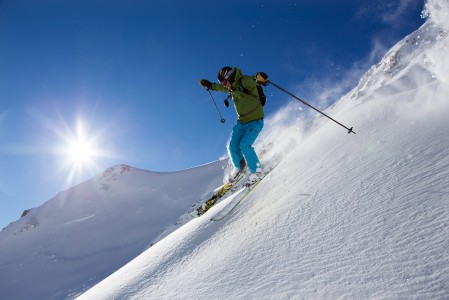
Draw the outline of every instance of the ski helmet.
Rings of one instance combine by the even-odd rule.
[[[227,66],[224,66],[219,72],[217,77],[219,81],[219,82],[225,85],[227,81],[231,82],[232,83],[235,76],[234,71],[231,67]]]

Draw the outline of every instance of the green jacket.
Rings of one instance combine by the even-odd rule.
[[[246,123],[263,118],[264,114],[263,108],[260,101],[258,91],[256,86],[258,85],[254,77],[243,75],[241,69],[234,67],[235,77],[231,87],[231,91],[226,87],[220,84],[212,84],[212,89],[217,91],[230,92],[234,105],[236,111],[238,115],[238,120],[242,123]]]

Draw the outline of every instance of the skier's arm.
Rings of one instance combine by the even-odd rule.
[[[206,79],[201,79],[199,83],[200,83],[200,85],[204,87],[209,90],[209,89],[211,90],[225,92],[229,92],[227,88],[220,84],[212,83]]]
[[[220,84],[212,83],[212,90],[217,91],[219,91],[228,93],[229,92],[228,88]]]

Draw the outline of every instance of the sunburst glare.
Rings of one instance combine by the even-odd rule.
[[[65,151],[63,151],[66,156],[67,163],[77,168],[87,167],[94,163],[94,159],[97,154],[98,156],[98,149],[96,149],[95,142],[94,140],[89,140],[85,135],[82,128],[82,123],[79,123],[75,136],[71,136],[66,140]]]
[[[87,120],[80,115],[70,125],[65,117],[63,117],[60,112],[56,111],[51,119],[36,109],[29,108],[28,113],[42,125],[50,130],[49,134],[43,135],[43,137],[49,147],[49,152],[54,155],[53,163],[57,166],[56,173],[50,172],[51,177],[57,176],[64,181],[65,187],[70,187],[82,180],[95,175],[103,169],[105,162],[114,158],[111,141],[111,137],[107,133],[112,132],[113,119],[102,127],[96,128],[93,123],[84,121]]]
[[[106,152],[100,148],[99,144],[100,140],[98,136],[88,131],[83,121],[78,119],[75,131],[67,130],[63,135],[59,134],[62,138],[58,153],[61,157],[63,164],[62,165],[64,169],[70,169],[69,174],[67,179],[68,183],[73,181],[74,177],[79,173],[87,171],[91,174],[100,170],[97,160],[106,156]]]

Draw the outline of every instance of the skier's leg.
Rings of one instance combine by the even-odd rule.
[[[256,153],[252,145],[254,143],[262,129],[263,129],[264,123],[263,119],[245,124],[246,126],[244,134],[240,142],[240,148],[245,158],[251,173],[255,173],[257,168],[261,166],[260,162]]]
[[[242,152],[240,146],[241,141],[242,137],[245,132],[244,127],[241,123],[237,121],[236,125],[234,126],[229,139],[228,144],[228,152],[232,162],[235,167],[236,168],[240,170],[241,165],[240,164],[240,163],[243,158]]]

